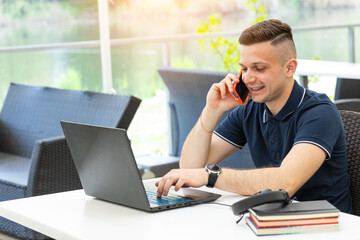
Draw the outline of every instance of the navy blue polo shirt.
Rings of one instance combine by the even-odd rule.
[[[345,133],[341,117],[336,107],[325,94],[319,94],[310,90],[306,90],[294,80],[294,86],[291,94],[287,102],[277,115],[273,116],[264,103],[255,103],[251,99],[247,105],[235,108],[215,130],[214,133],[218,136],[236,147],[241,148],[248,143],[252,158],[256,167],[276,167],[280,166],[282,161],[294,145],[300,143],[308,143],[316,145],[325,151],[327,155],[326,159],[319,169],[293,196],[299,201],[323,199],[327,200],[343,212],[352,213],[352,207],[350,193],[350,181],[347,169],[347,161]]]

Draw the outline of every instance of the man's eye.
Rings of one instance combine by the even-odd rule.
[[[247,70],[247,68],[242,68],[242,72],[246,72]]]
[[[256,72],[257,71],[261,72],[265,70],[265,68],[256,68]]]

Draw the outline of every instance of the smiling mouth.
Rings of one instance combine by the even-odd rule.
[[[260,90],[264,88],[264,86],[260,87],[254,88],[250,88],[251,91],[256,91]]]

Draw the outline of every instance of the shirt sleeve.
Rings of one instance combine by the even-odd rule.
[[[308,143],[313,144],[321,148],[325,151],[327,155],[327,159],[331,158],[331,154],[339,138],[339,135],[343,133],[343,126],[340,114],[335,108],[335,107],[329,104],[321,104],[305,111],[301,116],[298,122],[298,130],[296,136],[294,140],[294,145],[300,143]]]
[[[243,112],[244,111],[243,107],[238,107],[233,110],[233,111],[229,113],[225,119],[218,125],[214,132],[214,134],[215,134],[224,140],[233,145],[241,149],[246,144],[246,140],[243,129],[243,122],[242,118]]]

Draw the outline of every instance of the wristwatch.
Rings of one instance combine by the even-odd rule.
[[[206,169],[209,174],[208,184],[205,186],[212,188],[213,188],[216,182],[218,177],[222,170],[222,169],[219,165],[215,164],[208,164],[206,167]]]

